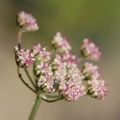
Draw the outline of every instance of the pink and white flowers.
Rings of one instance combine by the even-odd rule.
[[[50,66],[46,63],[41,63],[39,64],[38,64],[36,68],[37,72],[37,75],[39,75],[38,80],[38,87],[41,87],[44,91],[52,93],[50,92],[54,92],[53,84],[54,86],[53,76],[52,78],[53,75],[51,66]]]
[[[76,63],[77,62],[76,57],[77,56],[70,54],[72,53],[65,53],[63,56],[63,60],[66,62],[72,63]]]
[[[46,102],[54,102],[60,100],[72,101],[76,101],[81,97],[87,95],[88,95],[99,100],[104,99],[108,94],[108,86],[106,81],[104,81],[100,72],[98,66],[94,65],[90,62],[87,61],[99,61],[101,58],[101,53],[98,47],[90,40],[86,38],[84,39],[80,49],[80,56],[78,57],[72,54],[71,51],[72,48],[66,38],[62,36],[63,35],[59,32],[58,31],[51,42],[51,46],[49,51],[46,47],[42,47],[41,44],[33,45],[32,49],[25,49],[21,48],[22,36],[23,32],[35,31],[39,29],[35,18],[30,14],[23,11],[21,11],[17,16],[17,23],[20,28],[18,34],[18,39],[17,48],[16,46],[14,50],[15,56],[15,60],[17,64],[17,70],[18,76],[25,86],[30,90],[36,94],[36,99],[31,113],[29,119],[33,120],[38,109],[40,101],[42,100]],[[23,69],[29,81],[26,82],[21,72],[22,68]],[[29,69],[27,68],[31,66],[32,64],[32,69],[33,75],[32,78],[30,73],[29,75]],[[78,66],[82,65],[82,68]],[[84,57],[84,61],[80,62],[82,61]],[[81,62],[80,64],[78,63]]]
[[[35,58],[34,60],[34,56],[29,49],[23,50],[25,49],[18,50],[18,47],[15,47],[16,59],[17,62],[19,66],[24,67],[29,67],[32,63],[33,65]]]
[[[108,94],[108,87],[106,81],[102,80],[92,79],[93,80],[88,80],[88,90],[90,95],[91,93],[92,97],[94,97],[98,99],[104,99]]]
[[[57,49],[52,49],[52,52],[51,51],[47,51],[46,48],[42,48],[40,44],[32,46],[34,47],[30,50],[26,50],[22,49],[18,50],[18,48],[15,49],[16,57],[17,64],[22,67],[28,67],[32,64],[34,64],[34,75],[36,76],[37,82],[37,87],[44,91],[45,92],[50,94],[55,93],[59,93],[59,95],[64,97],[67,100],[76,100],[80,99],[78,98],[87,94],[91,95],[91,96],[99,99],[103,99],[107,96],[108,92],[107,84],[106,83],[102,78],[101,74],[97,66],[89,62],[85,62],[83,65],[82,69],[80,70],[77,65],[77,58],[76,56],[71,54],[70,52],[71,48],[69,44],[63,41],[65,40],[60,33],[57,33],[57,34],[52,42],[52,47]],[[90,47],[87,48],[93,48],[95,47],[92,42],[91,44],[90,42]],[[83,79],[86,83],[87,87],[84,86],[83,81]],[[91,54],[92,58],[95,55]],[[84,48],[82,45],[82,49]],[[54,53],[53,50],[55,51]]]
[[[78,98],[86,94],[86,91],[84,85],[83,86],[82,81],[83,77],[82,74],[75,63],[66,61],[64,59],[62,56],[56,55],[55,57],[50,64],[47,63],[43,61],[43,62],[38,63],[38,65],[36,65],[36,76],[38,76],[38,86],[43,88],[43,90],[47,91],[49,93],[55,92],[56,91],[61,95],[65,97],[65,99],[70,100],[78,100]]]
[[[80,71],[76,65],[77,64],[71,64],[67,65],[67,67],[68,71],[65,77],[61,82],[60,80],[60,87],[59,85],[60,94],[61,94],[68,100],[75,100],[75,101],[77,100],[82,96],[86,95],[86,92],[85,87],[82,82],[83,77]]]
[[[95,61],[99,61],[101,58],[101,53],[98,47],[89,39],[85,38],[83,41],[81,48],[81,54],[88,59]]]
[[[41,45],[39,44],[37,45],[33,45],[33,54],[36,55],[40,53],[41,49]]]
[[[32,49],[31,50],[27,49],[21,49],[21,42],[19,42],[18,47],[15,47],[15,57],[17,64],[19,68],[27,68],[31,65],[33,65],[33,72],[35,80],[32,83],[36,90],[34,91],[44,94],[56,94],[60,97],[65,99],[66,100],[74,100],[74,101],[78,100],[81,96],[88,95],[88,94],[95,98],[100,99],[104,99],[108,94],[108,89],[107,84],[103,79],[98,67],[98,66],[94,65],[90,62],[87,62],[87,60],[99,61],[101,57],[101,53],[98,48],[92,41],[88,39],[84,39],[82,44],[80,53],[81,53],[80,57],[84,57],[86,61],[81,69],[79,68],[78,63],[79,58],[78,58],[70,52],[72,48],[66,38],[62,36],[61,32],[57,32],[53,39],[51,43],[51,48],[49,51],[45,48],[47,47],[42,47],[41,44],[33,45]],[[23,29],[22,31],[34,31],[38,29],[38,24],[37,26],[36,20],[32,15],[24,12],[20,12],[17,17],[17,21],[20,27],[24,28]],[[28,73],[27,74],[31,82],[31,79]],[[19,76],[21,75],[20,73]],[[84,80],[84,85],[83,83]]]
[[[36,20],[31,14],[27,13],[26,13],[23,11],[22,11],[18,13],[17,18],[17,24],[24,29],[22,30],[25,31],[35,31],[39,29],[39,28],[37,24]]]
[[[62,36],[60,32],[57,32],[52,41],[52,44],[57,51],[57,52],[61,53],[65,53],[63,52],[68,53],[69,53],[69,52],[71,49],[71,47],[66,38]]]
[[[88,95],[89,94],[93,97],[97,98],[98,99],[104,99],[108,94],[108,88],[107,84],[103,79],[99,71],[98,67],[92,64],[87,62],[87,63],[84,64],[82,70],[83,73],[85,77],[84,79],[87,80],[87,84],[88,88],[87,86],[88,91]]]
[[[97,79],[101,79],[102,77],[100,72],[98,68],[98,66],[91,64],[93,63],[86,62],[84,65],[83,63],[82,72],[84,75],[86,79],[95,79],[93,78]]]

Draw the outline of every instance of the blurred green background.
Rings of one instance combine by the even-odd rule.
[[[36,32],[26,33],[23,38],[23,47],[30,48],[34,44],[39,42],[44,46],[49,46],[50,41],[52,37],[57,31],[61,31],[63,35],[67,37],[72,45],[73,49],[73,53],[77,55],[79,51],[81,42],[84,37],[88,37],[92,39],[97,45],[99,45],[103,53],[103,57],[99,64],[101,70],[105,80],[108,81],[109,89],[110,92],[108,97],[104,100],[100,101],[87,97],[80,98],[80,100],[76,102],[66,102],[62,101],[60,102],[50,104],[46,103],[42,103],[35,120],[120,120],[120,63],[120,0],[57,0],[0,0],[0,120],[27,120],[35,98],[35,95],[26,88],[21,82],[18,78],[16,72],[16,67],[14,59],[13,48],[16,44],[17,33],[18,29],[15,23],[16,15],[19,11],[24,10],[27,12],[30,12],[36,17],[40,27],[40,30]]]

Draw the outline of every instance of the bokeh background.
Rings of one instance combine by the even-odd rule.
[[[35,95],[26,88],[21,82],[18,78],[16,72],[16,67],[14,59],[13,49],[16,44],[17,33],[18,29],[15,23],[16,15],[19,11],[24,10],[32,13],[36,17],[40,27],[40,30],[36,32],[26,33],[23,38],[23,47],[30,48],[34,44],[40,42],[44,46],[49,45],[50,41],[52,37],[57,31],[61,31],[69,40],[72,45],[73,49],[73,53],[77,55],[79,51],[81,42],[84,37],[88,37],[92,39],[97,45],[99,45],[103,53],[102,60],[98,63],[102,72],[104,79],[108,81],[109,89],[110,92],[108,97],[104,100],[100,101],[87,97],[80,98],[80,100],[76,102],[66,102],[62,101],[55,103],[50,104],[46,103],[42,103],[35,119],[36,120],[120,120],[120,57],[120,0],[57,0],[0,0],[0,120],[27,120],[33,104],[35,97]]]

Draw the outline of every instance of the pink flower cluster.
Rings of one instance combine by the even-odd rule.
[[[100,52],[98,47],[90,40],[86,38],[85,40],[84,38],[81,48],[81,54],[88,59],[95,61],[99,61],[101,58],[101,52]]]
[[[40,89],[43,93],[52,94],[56,93],[60,96],[64,97],[64,99],[69,100],[77,100],[82,96],[88,94],[98,99],[104,99],[108,94],[108,88],[106,82],[103,80],[101,75],[97,66],[93,65],[92,63],[86,62],[83,66],[81,70],[79,68],[77,64],[78,58],[74,55],[70,53],[71,47],[67,40],[58,32],[54,37],[52,41],[51,46],[52,50],[51,51],[47,51],[47,49],[42,47],[41,48],[41,44],[35,45],[34,44],[31,50],[18,49],[18,47],[15,47],[15,56],[17,64],[20,67],[29,67],[30,65],[34,65],[33,69],[34,73],[34,75],[36,78],[37,84],[37,88],[41,88]],[[101,58],[101,54],[98,48],[96,47],[94,43],[87,39],[85,39],[82,45],[81,50],[82,55],[83,55],[88,59],[94,60],[98,60]],[[31,19],[29,15],[26,16],[30,19]],[[84,79],[84,83],[87,85],[82,84]]]
[[[39,63],[36,67],[36,69],[37,73],[36,71],[38,78],[38,87],[40,87],[45,91],[49,93],[55,92],[54,91],[54,87],[53,89],[54,83],[53,78],[53,74],[51,66],[50,66],[46,63],[40,62],[42,63]]]
[[[69,53],[64,53],[63,58],[64,61],[72,63],[76,63],[77,62],[76,57],[76,56]]]
[[[32,50],[34,55],[36,56],[37,54],[37,58],[39,61],[43,61],[46,62],[50,60],[50,55],[51,57],[50,52],[47,51],[46,48],[41,48],[40,44],[37,45],[35,45],[33,46],[33,50]]]
[[[39,29],[39,28],[37,24],[36,20],[31,14],[27,13],[26,13],[23,11],[22,11],[18,13],[17,18],[17,24],[24,29],[22,30],[25,31],[35,31]]]
[[[65,53],[63,52],[68,53],[69,53],[69,52],[71,49],[71,47],[66,38],[62,36],[60,32],[57,32],[52,41],[52,44],[57,51],[61,53]]]
[[[85,63],[82,69],[82,71],[85,77],[85,80],[87,80],[87,84],[88,88],[86,89],[88,89],[88,93],[94,97],[98,99],[104,99],[108,94],[108,88],[107,84],[103,79],[98,69],[98,67],[90,63]]]
[[[39,59],[40,55],[41,57],[41,52],[39,52],[39,54],[35,57],[37,57],[36,61],[37,61],[35,66],[36,66],[35,70],[36,75],[38,78],[38,86],[42,88],[43,88],[43,90],[49,93],[51,93],[58,92],[60,95],[65,97],[65,99],[70,100],[78,100],[79,97],[85,95],[86,93],[85,88],[82,83],[82,77],[81,73],[77,67],[77,66],[74,61],[75,59],[75,57],[71,54],[68,55],[68,52],[67,55],[65,54],[64,55],[56,54],[56,56],[51,59],[47,61],[46,61],[43,59]],[[34,48],[36,48],[35,46]],[[67,56],[65,57],[65,55]]]
[[[25,50],[23,49],[19,50],[18,47],[15,47],[16,60],[19,66],[24,67],[29,67],[32,63],[33,65],[35,58],[34,60],[34,56],[29,49]]]
[[[83,66],[82,71],[84,75],[86,78],[87,79],[101,79],[102,77],[100,72],[98,68],[98,66],[91,64],[93,63],[86,62]]]
[[[106,81],[102,80],[92,79],[93,80],[89,80],[88,83],[88,88],[89,92],[92,96],[93,97],[97,98],[98,99],[104,99],[108,94],[108,87]]]
[[[85,87],[82,82],[83,77],[81,73],[76,64],[70,63],[68,63],[66,67],[67,67],[67,73],[65,77],[63,77],[65,78],[61,80],[59,88],[60,92],[60,94],[61,94],[68,100],[75,100],[75,101],[79,99],[79,97],[86,95],[86,91]]]
[[[39,44],[37,45],[33,45],[33,54],[36,55],[40,53],[41,49],[41,45]]]

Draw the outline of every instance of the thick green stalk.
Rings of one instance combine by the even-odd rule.
[[[33,107],[31,113],[29,117],[29,120],[34,120],[36,114],[38,110],[41,100],[41,98],[39,94],[38,93]]]

